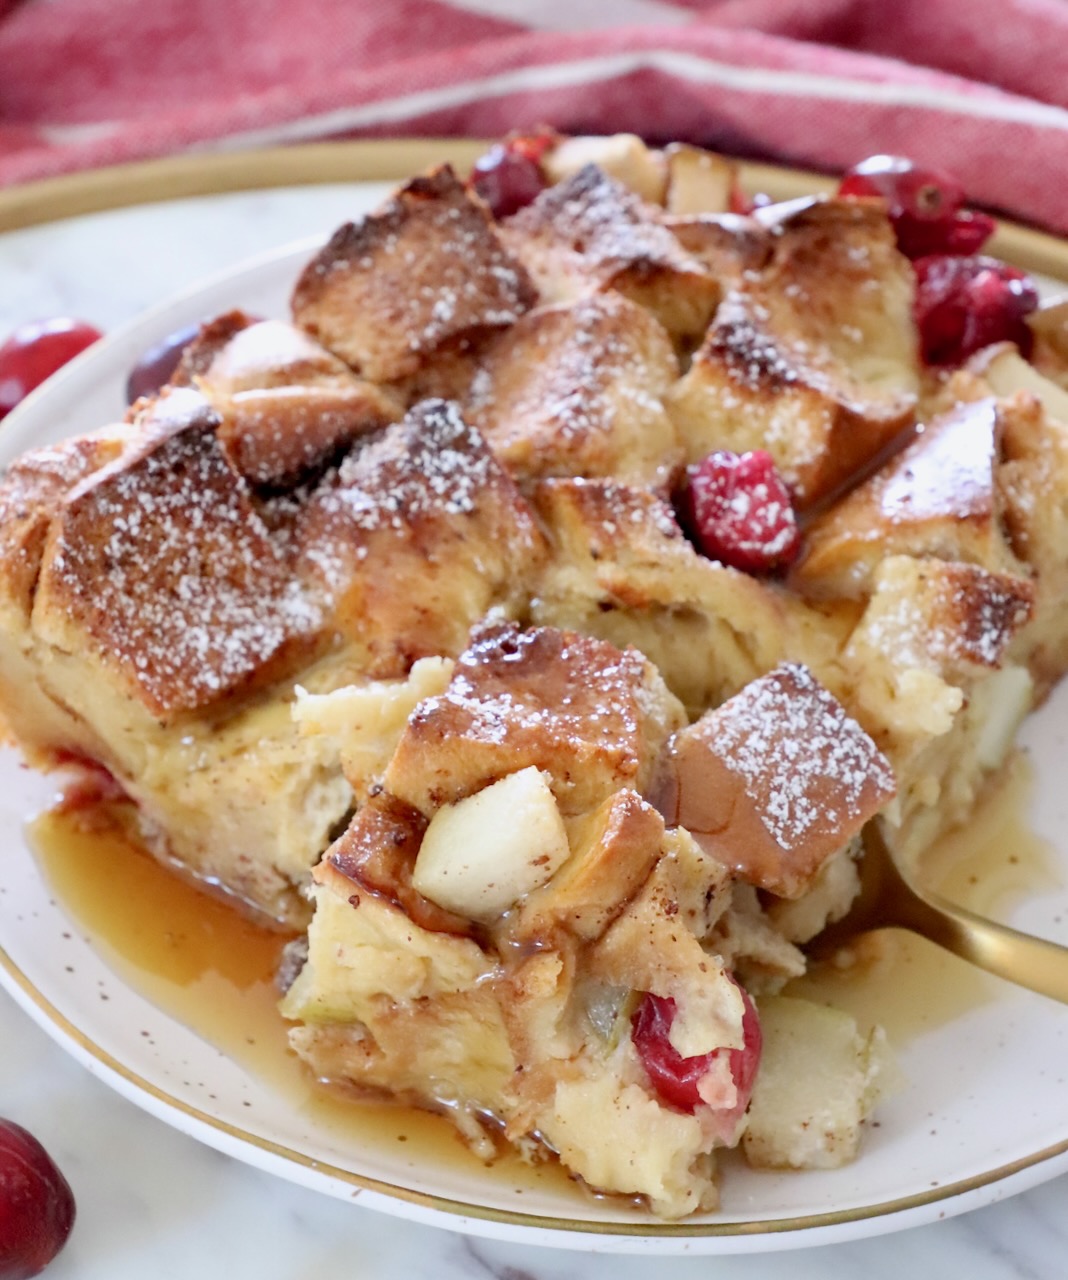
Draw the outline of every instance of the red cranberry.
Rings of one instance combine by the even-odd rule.
[[[901,251],[913,259],[932,254],[975,254],[996,227],[988,215],[963,209],[964,190],[955,179],[939,171],[921,168],[905,157],[879,155],[868,158],[848,171],[840,184],[839,194],[843,196],[878,197],[885,199]]]
[[[1030,354],[1033,337],[1025,318],[1036,309],[1039,300],[1036,286],[1024,272],[990,257],[958,257],[937,255],[923,258],[915,263],[917,282],[915,312],[924,360],[929,366],[956,365],[983,347],[1002,341],[1014,342],[1025,357]]]
[[[62,1249],[72,1229],[75,1217],[75,1202],[70,1186],[41,1144],[22,1127],[8,1120],[0,1120],[0,1276],[5,1280],[19,1280],[38,1275]]]
[[[474,163],[470,180],[471,187],[488,205],[495,218],[501,219],[512,215],[532,202],[548,184],[540,162],[545,153],[557,141],[557,135],[547,130],[535,134],[515,136],[494,146]]]
[[[684,496],[684,519],[698,548],[704,555],[752,574],[768,574],[788,566],[799,554],[801,539],[789,492],[768,453],[762,450],[738,454],[723,449],[710,454],[690,470],[688,490]]]
[[[131,370],[127,380],[126,389],[127,403],[131,404],[143,396],[153,395],[168,383],[176,368],[186,347],[196,338],[200,330],[200,324],[192,324],[175,331],[145,351]]]
[[[88,323],[70,318],[55,318],[21,325],[0,347],[0,420],[47,378],[102,336],[100,331]]]
[[[743,1047],[735,1049],[717,1049],[702,1055],[683,1058],[670,1042],[669,1033],[676,1014],[676,1005],[674,999],[645,994],[632,1019],[632,1040],[653,1086],[664,1101],[691,1115],[702,1100],[698,1085],[717,1059],[725,1052],[737,1092],[737,1103],[730,1111],[730,1119],[738,1120],[748,1106],[761,1056],[762,1037],[758,1016],[748,993],[739,987],[745,1006],[743,1021]]]

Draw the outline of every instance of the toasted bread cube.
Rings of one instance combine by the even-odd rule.
[[[531,894],[522,905],[512,928],[515,937],[522,942],[551,940],[560,928],[588,942],[600,937],[648,877],[661,852],[664,826],[662,817],[635,792],[627,789],[612,794],[594,812],[569,821],[570,857],[544,886]]]
[[[117,459],[131,442],[131,430],[122,424],[95,433],[32,451],[16,459],[7,466],[0,481],[0,615],[8,633],[22,629],[28,624],[50,524],[59,512],[68,493],[80,483]]]
[[[563,138],[546,152],[541,161],[543,171],[551,184],[564,182],[589,165],[594,165],[621,183],[645,201],[656,204],[663,203],[668,177],[664,154],[649,149],[635,134],[619,133],[606,136],[572,136]]]
[[[900,668],[912,667],[954,676],[999,668],[1015,636],[1031,617],[1035,590],[1029,578],[991,572],[977,565],[892,555],[881,562],[875,576],[873,595],[846,649],[847,660],[856,663],[858,672],[865,670],[870,651],[882,651]]]
[[[863,201],[808,201],[774,227],[772,258],[760,273],[745,276],[727,293],[703,344],[669,404],[691,462],[720,447],[740,452],[760,448],[770,452],[800,507],[806,507],[840,488],[911,422],[919,386],[918,345],[912,311],[914,284],[910,265],[897,250],[885,213]]]
[[[879,1032],[862,1035],[852,1016],[839,1010],[790,997],[769,997],[758,1002],[763,1038],[762,1060],[752,1097],[742,1144],[748,1162],[756,1168],[789,1169],[833,1169],[848,1163],[857,1155],[862,1123],[879,1099],[886,1072],[884,1040]]]
[[[371,381],[390,381],[412,374],[436,348],[512,323],[535,302],[536,294],[524,269],[504,248],[483,205],[470,194],[447,165],[406,183],[381,209],[358,224],[345,224],[303,272],[292,295],[295,323]]]
[[[667,189],[664,202],[669,213],[679,215],[726,212],[730,210],[732,192],[736,179],[737,169],[734,163],[722,156],[694,146],[676,143],[667,147],[664,153],[667,165]]]
[[[678,376],[678,365],[668,337],[650,313],[612,292],[529,312],[489,348],[472,383],[464,408],[512,474],[524,479],[553,475],[617,476],[636,484],[666,485],[681,461],[681,449],[661,400]]]
[[[525,598],[526,585],[538,567],[545,547],[530,510],[480,434],[465,423],[454,405],[425,400],[397,424],[346,457],[333,482],[320,485],[299,513],[295,539],[300,555],[300,572],[320,581],[331,602],[334,627],[367,657],[367,675],[386,678],[403,675],[417,658],[456,654],[464,647],[470,627],[494,605],[506,606]]]
[[[701,844],[747,882],[786,898],[798,898],[813,882],[825,861],[853,838],[867,820],[895,796],[896,786],[892,769],[873,741],[803,666],[786,663],[674,736],[671,759],[677,778],[677,802],[666,818],[691,831]]]
[[[702,335],[720,298],[719,285],[697,260],[686,253],[662,221],[662,214],[594,165],[588,165],[565,181],[542,192],[534,202],[508,220],[501,231],[510,249],[523,261],[545,302],[571,301],[593,292],[614,289],[651,311],[675,340],[692,340]]]
[[[504,775],[532,765],[545,771],[562,812],[568,816],[593,808],[612,792],[628,786],[641,790],[650,785],[659,754],[671,731],[684,721],[682,710],[644,655],[576,634],[544,627],[524,633],[514,624],[486,625],[472,636],[471,646],[459,657],[450,686],[443,695],[425,700],[415,711],[385,774],[386,788],[429,816],[443,804],[454,803]]]
[[[246,690],[279,675],[296,652],[306,655],[318,645],[323,618],[321,597],[292,576],[284,555],[254,507],[246,484],[230,467],[214,434],[219,420],[203,397],[190,390],[174,389],[143,411],[152,418],[138,446],[90,477],[67,496],[48,536],[33,608],[33,628],[42,640],[69,653],[87,649],[124,691],[162,720]]]
[[[905,554],[971,562],[994,572],[1023,572],[1003,533],[1004,509],[997,478],[1004,421],[994,399],[967,402],[930,422],[910,445],[871,478],[816,519],[807,530],[803,555],[791,574],[791,583],[806,594],[835,597],[861,597],[870,593],[873,574],[886,555]]]
[[[356,376],[349,367],[292,325],[277,321],[255,321],[241,312],[230,312],[203,326],[197,338],[184,352],[172,383],[197,387],[221,417],[217,435],[235,469],[257,487],[288,488],[333,459],[360,436],[384,427],[402,416],[399,398]]]
[[[700,556],[682,533],[669,506],[649,492],[606,481],[555,479],[539,483],[531,496],[549,534],[553,550],[539,585],[533,612],[535,621],[583,630],[621,646],[634,645],[653,661],[673,692],[696,715],[737,692],[746,683],[774,667],[789,652],[822,666],[845,640],[835,619],[818,615],[774,585]]]
[[[762,271],[771,257],[774,244],[773,233],[752,217],[729,213],[670,216],[664,220],[685,250],[701,261],[719,282],[725,294],[742,283],[746,274]]]

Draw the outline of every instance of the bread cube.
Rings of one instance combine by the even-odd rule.
[[[588,165],[567,180],[549,188],[503,225],[502,233],[510,250],[524,263],[545,302],[569,301],[611,288],[651,311],[674,339],[691,342],[702,335],[720,298],[719,284],[696,259],[687,254],[662,221],[662,215],[619,182],[594,165]]]
[[[377,211],[356,224],[343,225],[301,274],[291,299],[295,323],[370,381],[387,382],[411,375],[436,349],[512,323],[534,303],[537,295],[524,268],[504,247],[484,206],[467,190],[447,165],[408,182]]]
[[[553,475],[615,476],[639,485],[666,486],[681,462],[681,448],[661,400],[678,376],[678,365],[669,339],[652,314],[612,291],[565,304],[530,311],[485,351],[467,394],[465,412],[512,474],[524,480]]]
[[[880,207],[856,200],[799,202],[773,226],[771,257],[761,271],[744,274],[726,294],[704,342],[668,404],[691,463],[715,449],[767,449],[793,493],[798,507],[806,508],[843,486],[911,423],[919,387],[918,345],[912,312],[913,272],[896,248],[891,227]]]
[[[788,663],[749,685],[729,701],[674,736],[671,761],[677,780],[677,800],[666,819],[687,828],[704,846],[745,881],[782,897],[797,898],[811,885],[825,861],[855,836],[866,821],[894,797],[896,786],[893,771],[872,740],[803,666]]]
[[[548,773],[553,794],[566,816],[596,807],[611,793],[627,786],[641,791],[652,784],[659,754],[670,733],[684,721],[682,710],[648,660],[634,650],[622,651],[602,641],[547,627],[523,632],[515,624],[497,624],[476,631],[467,650],[459,658],[446,693],[424,701],[413,714],[385,774],[386,789],[429,816],[443,804],[453,804],[503,776],[531,765]]]
[[[1004,504],[998,481],[1004,417],[994,399],[986,399],[964,403],[926,425],[912,443],[857,489],[817,518],[806,531],[803,555],[791,572],[791,583],[808,594],[835,597],[863,597],[870,593],[873,575],[883,558],[897,554],[972,562],[994,573],[1026,573],[1004,535]]]

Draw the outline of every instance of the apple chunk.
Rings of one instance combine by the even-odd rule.
[[[412,873],[412,884],[425,897],[443,907],[476,920],[491,922],[524,895],[548,881],[570,853],[565,826],[545,774],[532,766],[509,775],[469,797],[436,811],[427,829]]]

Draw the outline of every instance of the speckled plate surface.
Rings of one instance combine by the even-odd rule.
[[[982,977],[959,1008],[933,997],[928,975],[903,973],[895,1000],[914,1007],[899,1054],[904,1080],[901,1090],[883,1105],[857,1164],[840,1171],[791,1175],[760,1174],[731,1163],[724,1179],[722,1211],[675,1226],[657,1223],[553,1181],[524,1189],[521,1202],[506,1176],[471,1162],[419,1160],[393,1142],[354,1143],[336,1133],[158,1008],[109,966],[105,949],[57,902],[22,833],[28,816],[47,802],[53,788],[6,752],[0,755],[0,810],[10,837],[0,865],[0,981],[50,1034],[97,1075],[154,1114],[222,1151],[294,1181],[383,1211],[474,1233],[541,1244],[614,1251],[725,1253],[787,1248],[876,1234],[985,1204],[1068,1169],[1068,1008]],[[6,422],[0,441],[3,461],[32,445],[97,427],[122,413],[125,375],[136,356],[150,343],[191,321],[237,305],[262,315],[283,315],[291,282],[314,245],[309,241],[234,270],[170,301],[101,342],[35,394]],[[1059,781],[1068,725],[1067,687],[1030,720],[1024,733],[1037,778],[1029,822],[1054,848],[1043,891],[1026,893],[1004,916],[1016,925],[1068,942],[1068,793]],[[357,193],[361,204],[376,204],[383,188],[368,182]],[[803,190],[802,179],[785,177],[780,192]]]

